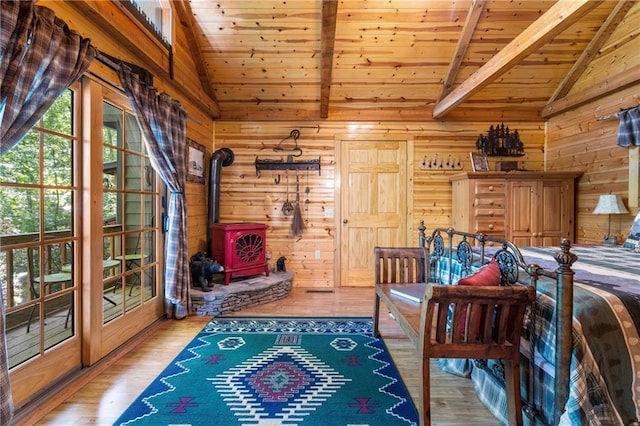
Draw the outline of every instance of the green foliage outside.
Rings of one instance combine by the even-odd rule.
[[[33,128],[22,140],[6,153],[0,156],[0,222],[0,231],[2,235],[37,233],[40,227],[40,190],[33,185],[42,184],[49,187],[43,192],[45,231],[70,229],[72,210],[72,141],[64,137],[48,134],[43,134]],[[72,91],[65,91],[47,112],[39,124],[56,133],[70,135],[71,131]],[[42,154],[44,169],[42,174],[39,165]],[[40,148],[40,139],[42,139],[42,152]]]
[[[6,294],[8,268],[12,266],[15,297],[13,303],[19,303],[27,297],[26,284],[26,249],[12,249],[12,245],[38,241],[41,228],[43,232],[62,231],[72,232],[73,227],[74,169],[73,160],[76,143],[71,138],[73,131],[73,91],[67,90],[54,103],[35,127],[18,143],[4,154],[0,155],[0,235],[2,242],[0,253],[0,283]],[[13,257],[12,265],[8,265],[10,253]]]

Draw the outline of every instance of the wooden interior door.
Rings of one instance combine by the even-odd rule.
[[[523,181],[521,182],[511,182],[507,192],[509,200],[508,204],[509,218],[509,230],[507,238],[515,244],[519,246],[535,246],[540,245],[538,241],[538,232],[537,228],[539,220],[538,213],[540,211],[539,204],[537,186],[537,181]]]
[[[539,183],[539,209],[541,210],[539,218],[538,235],[539,244],[543,246],[559,246],[562,238],[567,238],[572,241],[574,233],[569,230],[573,228],[573,224],[569,217],[569,212],[573,212],[573,194],[569,189],[567,182],[562,180],[546,180]]]
[[[341,144],[341,168],[340,235],[340,286],[373,286],[374,272],[374,246],[406,246],[407,200],[407,140],[391,140],[361,141],[343,140]]]

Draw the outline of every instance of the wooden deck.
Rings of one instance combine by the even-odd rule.
[[[14,314],[23,316],[19,326],[15,326],[7,330],[7,344],[10,368],[16,366],[28,360],[39,353],[40,339],[39,319],[37,309],[34,314],[28,331],[28,315],[32,308],[28,307]],[[73,336],[74,330],[74,317],[73,312],[69,313],[70,301],[70,293],[52,301],[46,311],[46,318],[44,324],[44,349],[49,348]],[[121,315],[123,299],[121,285],[116,285],[106,289],[103,300],[104,322],[108,322]],[[132,288],[129,284],[125,291],[126,305],[128,310],[140,305],[140,286],[135,284]]]

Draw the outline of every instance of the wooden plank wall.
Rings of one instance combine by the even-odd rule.
[[[629,206],[629,162],[631,150],[616,146],[619,119],[600,120],[596,118],[616,113],[622,109],[640,106],[640,85],[636,84],[603,98],[593,101],[550,119],[547,124],[547,169],[552,170],[581,170],[585,172],[577,183],[576,243],[599,243],[607,232],[608,220],[607,215],[592,215],[600,194],[612,193],[621,195],[626,206]],[[569,95],[587,92],[594,88],[606,86],[618,75],[637,70],[640,65],[640,28],[637,24],[640,19],[640,3],[637,3],[630,11],[599,52],[581,78],[576,83]],[[632,207],[629,215],[612,215],[611,232],[618,235],[619,240],[626,238],[638,207]],[[636,171],[640,165],[632,164]],[[638,182],[630,183],[637,188]]]
[[[408,223],[416,239],[411,244],[417,244],[417,225],[422,218],[429,228],[451,226],[451,187],[449,176],[458,172],[445,170],[447,158],[461,160],[463,170],[470,170],[469,152],[475,151],[475,143],[479,133],[485,133],[491,123],[469,123],[439,122],[417,123],[383,122],[360,123],[329,121],[323,122],[221,122],[216,122],[215,149],[227,147],[233,150],[235,157],[234,164],[221,170],[220,221],[224,223],[241,221],[267,223],[267,247],[273,262],[282,255],[287,258],[287,269],[294,271],[294,285],[304,287],[327,287],[340,286],[334,280],[334,268],[340,266],[335,262],[338,243],[335,239],[336,226],[341,222],[334,203],[341,184],[336,163],[336,153],[342,136],[353,139],[359,136],[391,135],[414,140],[413,208]],[[256,177],[255,159],[286,159],[286,154],[274,152],[273,148],[294,129],[301,130],[298,144],[304,152],[297,160],[321,159],[321,174],[314,172],[300,174],[301,201],[305,200],[304,188],[309,187],[309,209],[303,215],[307,221],[307,228],[300,237],[294,238],[290,232],[291,217],[284,217],[281,207],[286,198],[286,176],[285,172],[263,171]],[[533,170],[542,170],[544,158],[544,123],[505,123],[518,130],[525,145],[526,156],[517,158],[521,167]],[[421,170],[421,163],[435,158],[436,153],[439,160],[444,159],[443,168],[436,170]],[[295,172],[289,172],[289,200],[293,199]],[[334,209],[334,218],[325,218],[326,209]],[[314,259],[315,250],[321,250],[321,259]],[[490,158],[490,167],[494,170],[496,158]],[[207,235],[197,234],[203,245]],[[279,174],[280,184],[274,183]]]
[[[599,121],[595,118],[617,112],[621,108],[627,108],[637,103],[638,86],[607,97],[551,119],[548,123],[548,170],[582,170],[584,173],[578,181],[577,191],[576,232],[575,242],[589,244],[600,243],[607,232],[608,220],[607,215],[592,215],[600,194],[614,193],[622,196],[625,206],[629,206],[628,192],[629,188],[629,181],[628,177],[630,150],[616,145],[619,120],[613,119]],[[631,208],[628,215],[613,215],[611,221],[611,233],[619,236],[619,241],[624,239],[628,233],[637,209]]]

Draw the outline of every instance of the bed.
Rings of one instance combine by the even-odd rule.
[[[454,284],[456,280],[475,271],[492,256],[508,251],[515,253],[515,262],[507,261],[515,282],[536,287],[537,296],[534,308],[526,318],[523,327],[521,377],[525,424],[595,425],[640,425],[640,253],[636,252],[632,241],[625,246],[571,246],[568,241],[563,241],[563,247],[519,247],[486,241],[472,241],[476,235],[445,229],[437,229],[427,236],[421,222],[420,243],[428,250],[431,261],[429,281],[444,284]],[[444,371],[471,378],[479,398],[497,418],[506,424],[506,398],[501,364],[495,361],[463,360],[442,360],[437,362]],[[459,241],[470,241],[465,251],[459,248]],[[466,255],[471,257],[471,268],[464,266]]]

